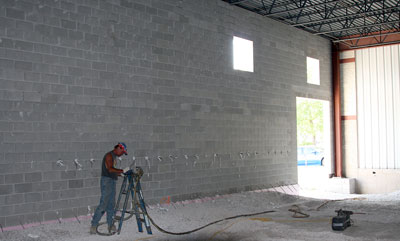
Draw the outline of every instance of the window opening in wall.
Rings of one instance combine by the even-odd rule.
[[[254,72],[253,59],[253,41],[241,38],[234,36],[233,39],[233,68],[236,70],[246,71],[250,72]]]
[[[316,85],[320,85],[320,75],[319,64],[319,60],[314,58],[308,57],[307,58],[307,83]]]
[[[329,102],[322,100],[297,97],[296,102],[297,128],[297,155],[298,177],[298,184],[305,189],[317,189],[322,188],[324,184],[328,179],[331,172],[332,174],[330,127],[330,119]]]

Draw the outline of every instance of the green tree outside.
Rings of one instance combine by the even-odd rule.
[[[323,104],[321,101],[299,98],[297,100],[297,138],[298,146],[312,145],[317,147],[321,147],[323,140]]]

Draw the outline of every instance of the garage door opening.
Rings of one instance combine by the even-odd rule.
[[[302,189],[322,189],[324,184],[328,179],[332,169],[331,150],[330,116],[329,105],[328,101],[306,98],[296,97],[297,129],[297,155],[298,177],[298,183]]]

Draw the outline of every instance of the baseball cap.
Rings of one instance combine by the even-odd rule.
[[[124,152],[125,155],[129,154],[127,152],[127,147],[125,143],[123,142],[119,142],[118,145]]]

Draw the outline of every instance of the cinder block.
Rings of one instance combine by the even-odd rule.
[[[64,76],[66,73],[66,68],[63,66],[54,65],[50,65],[49,73],[50,72],[52,74],[61,75],[61,78],[64,78]]]
[[[338,193],[351,194],[355,193],[355,189],[356,179],[354,178],[339,178],[333,177],[335,178],[330,178],[326,183],[325,188],[327,191],[334,192]]]
[[[79,86],[68,86],[68,93],[70,94],[79,95],[83,95],[83,87]]]
[[[34,182],[36,183],[32,183],[32,190],[35,192],[42,192],[51,190],[51,182]]]
[[[11,216],[6,216],[5,219],[5,224],[6,228],[8,226],[14,226],[21,225],[21,223],[24,223],[24,219],[25,219],[24,215],[13,215]]]
[[[154,190],[153,192],[153,196],[157,198],[161,198],[167,196],[167,194],[166,189],[157,189],[159,190]]]
[[[132,8],[133,7],[133,3],[131,1],[127,0],[121,0],[121,6],[128,8]],[[143,4],[142,6],[144,7]]]
[[[77,180],[69,180],[69,188],[82,188],[83,186],[83,180],[81,179]]]
[[[33,102],[40,102],[41,100],[41,94],[36,92],[23,92],[23,99],[24,101]]]
[[[21,91],[8,91],[4,92],[4,98],[10,101],[22,101],[23,99],[23,92]]]
[[[12,8],[6,8],[6,17],[18,19],[24,20],[25,18],[25,12],[23,11]]]
[[[24,80],[36,82],[39,82],[41,77],[40,74],[41,73],[25,72],[24,75]]]
[[[47,172],[42,172],[42,180],[45,181],[53,181],[60,180],[61,178],[61,172],[57,171],[45,171]],[[49,165],[48,163],[47,165]]]
[[[83,50],[75,49],[69,49],[68,52],[68,56],[72,58],[83,58]]]
[[[17,20],[16,23],[16,28],[22,31],[27,32],[33,32],[33,23],[24,21],[21,21]],[[27,10],[30,11],[32,10]]]
[[[75,83],[74,77],[70,76],[61,76],[60,80],[60,84],[63,84],[67,86],[67,88],[68,88]]]
[[[47,201],[58,200],[60,197],[60,191],[46,191],[48,192],[43,192],[43,201]]]
[[[175,142],[169,141],[165,141],[167,142],[154,142],[153,145],[155,149],[174,149],[175,147]]]
[[[14,190],[13,187],[13,185],[0,185],[0,195],[5,195],[12,194]]]
[[[38,223],[39,221],[39,223],[43,221],[43,214],[39,213],[28,213],[27,215],[26,213],[24,219],[27,224],[34,223]]]
[[[50,123],[42,123],[34,122],[33,125],[33,129],[37,131],[49,131],[50,129]],[[35,118],[38,119],[40,119],[40,117]]]
[[[58,220],[59,216],[57,213],[57,211],[51,210],[49,211],[45,211],[43,217],[44,215],[44,220]]]
[[[18,50],[29,51],[33,51],[34,46],[33,43],[32,43],[25,41],[16,40],[14,44],[14,48]],[[35,56],[29,53],[24,53],[25,58],[23,59],[26,60],[37,60],[39,59],[32,58],[30,57]],[[29,70],[28,68],[27,70]]]
[[[2,16],[1,18],[0,16],[0,29],[5,29],[6,27],[8,28],[17,26],[16,25],[16,21],[17,20],[13,19],[6,18]],[[2,6],[5,7],[7,6],[3,4]],[[9,6],[12,7],[14,6]]]
[[[12,128],[12,123],[6,122],[0,122],[0,131],[10,131]]]
[[[107,64],[103,62],[92,62],[92,68],[98,70],[105,70],[107,66]],[[10,61],[11,63],[8,64],[12,64],[12,62]]]
[[[35,27],[35,32],[37,32],[44,36],[49,37],[47,36],[51,36],[51,30],[52,30],[51,26],[46,25],[42,24],[35,24],[34,29]]]
[[[41,43],[34,43],[34,52],[45,54],[50,54],[51,52],[51,47],[52,46]],[[37,25],[35,25],[35,28],[39,26]],[[36,30],[37,32],[37,29]]]
[[[68,30],[63,28],[55,27],[53,27],[52,30],[52,37],[64,39],[67,39],[68,35]]]
[[[56,46],[51,46],[51,52],[53,55],[66,56],[67,56],[67,48]]]
[[[84,187],[98,187],[99,185],[99,179],[97,178],[86,178],[88,179],[84,179]]]
[[[28,82],[24,82],[20,81],[22,82],[16,82],[15,85],[16,88],[24,92],[31,92],[33,89],[33,83]],[[28,106],[31,104],[27,103],[23,103],[24,106]],[[31,107],[30,110],[32,109]]]
[[[24,203],[22,204],[18,204],[14,206],[15,209],[14,214],[23,214],[32,213],[34,208],[35,203]],[[24,221],[23,223],[25,223]]]
[[[88,6],[78,6],[77,8],[77,12],[82,15],[87,16],[91,16],[92,12],[92,8]]]
[[[67,93],[67,89],[66,85],[56,84],[51,84],[50,87],[52,93],[61,94],[65,94]]]
[[[5,224],[5,217],[3,216],[1,217],[0,218],[0,223],[4,228]]]
[[[29,203],[30,202],[38,202],[42,201],[42,193],[27,193],[23,196],[25,196],[25,202]]]
[[[32,184],[33,183],[26,183],[22,184],[15,184],[15,193],[24,193],[31,192],[33,191]]]
[[[41,77],[41,82],[46,83],[59,83],[59,76],[54,74],[42,74]],[[42,84],[42,86],[41,87],[47,90],[49,90],[45,92],[48,93],[50,92],[50,85]],[[45,71],[48,72],[49,72],[49,70]],[[44,96],[43,94],[42,96]]]
[[[76,171],[70,170],[72,171],[61,172],[61,179],[72,179],[76,178]]]
[[[84,188],[80,189],[76,189],[76,194],[78,197],[82,197],[99,196],[100,194],[100,187],[98,186],[96,187]],[[98,200],[97,201],[98,203]]]
[[[77,190],[79,189],[75,189],[75,188],[73,189],[69,189],[61,192],[60,195],[60,199],[69,199],[69,200],[77,197]]]
[[[64,28],[69,29],[76,30],[77,24],[76,26],[76,22],[63,19],[61,21],[61,26]]]
[[[41,201],[43,202],[39,202],[35,203],[34,207],[34,211],[37,212],[42,212],[42,213],[48,210],[51,210],[52,206],[52,202],[50,201],[46,201],[48,202]]]
[[[84,91],[84,95],[94,96],[98,96],[99,94],[99,90],[98,88],[84,87],[83,90]]]
[[[78,77],[82,77],[84,74],[84,70],[82,68],[72,67],[68,67],[68,74],[72,76]]]
[[[76,41],[83,40],[84,36],[83,32],[81,31],[68,30],[68,36],[70,40]]]
[[[34,182],[38,182],[42,181],[42,173],[40,172],[36,172],[32,173],[26,173],[24,174],[25,178],[25,182],[29,182],[30,183]]]
[[[57,209],[55,210],[68,208],[70,207],[69,204],[69,200],[56,200],[52,202],[52,205],[53,209]]]
[[[0,65],[4,68],[14,68],[15,66],[15,62],[14,60],[6,59],[0,59]],[[2,42],[0,46],[2,47],[6,47],[4,46],[7,44]],[[6,42],[8,41],[5,40],[1,40]],[[3,82],[5,81],[4,79]]]
[[[75,217],[75,213],[73,208],[66,208],[61,210],[60,209],[61,216],[67,218]],[[74,203],[72,203],[74,200],[71,200],[71,207],[72,206],[77,205]]]
[[[84,36],[85,41],[86,41],[92,44],[97,45],[99,41],[99,36],[94,34],[91,34],[86,32],[85,31]]]
[[[5,183],[8,184],[23,183],[24,181],[24,174],[20,173],[16,174],[11,174],[5,175]]]
[[[78,24],[77,29],[80,31],[85,32],[83,33],[91,32],[91,26],[89,24],[85,24],[80,22],[76,23]],[[88,42],[89,44],[91,43],[89,42]]]
[[[68,188],[68,181],[66,180],[64,181],[59,181],[51,182],[51,190],[64,190]]]
[[[76,11],[76,4],[70,2],[62,1],[61,4],[61,9],[66,10],[73,12]]]

